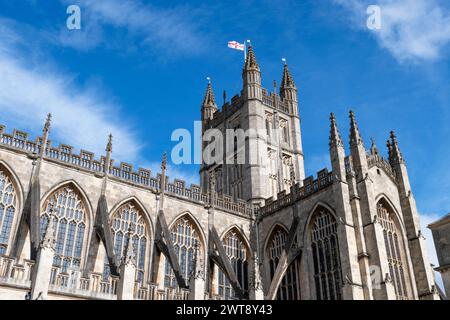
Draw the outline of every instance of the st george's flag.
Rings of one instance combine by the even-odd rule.
[[[235,41],[232,41],[228,42],[228,47],[236,50],[245,51],[245,45],[243,44],[238,43],[240,42]]]

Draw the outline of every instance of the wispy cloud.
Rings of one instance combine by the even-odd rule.
[[[57,140],[98,153],[104,153],[107,136],[110,132],[114,135],[114,144],[115,158],[132,161],[136,160],[139,154],[140,144],[134,135],[132,129],[123,119],[119,119],[120,106],[107,99],[100,86],[91,85],[86,89],[77,84],[75,76],[61,72],[50,62],[48,56],[39,56],[40,47],[33,47],[33,40],[18,31],[19,26],[6,19],[0,19],[0,110],[1,122],[13,123],[36,133],[42,128],[46,113],[52,112],[54,120],[52,126],[52,140]]]
[[[119,46],[114,42],[123,43],[119,40],[126,38],[129,47],[145,48],[153,52],[163,50],[165,55],[182,54],[198,54],[205,49],[204,43],[208,40],[206,35],[200,31],[199,22],[204,13],[201,9],[193,9],[187,6],[180,6],[162,9],[152,5],[146,4],[138,0],[79,0],[75,2],[80,6],[82,14],[82,29],[74,33],[63,28],[58,35],[57,39],[61,44],[79,49],[89,49],[98,45],[113,46]],[[60,0],[65,4],[74,4],[73,0]],[[105,32],[106,27],[110,27],[115,31]],[[118,47],[123,50],[123,46]]]
[[[380,46],[386,49],[400,62],[413,62],[434,61],[440,58],[444,55],[444,51],[448,49],[450,42],[450,10],[442,5],[436,0],[381,0],[377,1],[365,0],[332,0],[336,3],[350,10],[352,15],[353,22],[360,28],[364,28],[375,36]],[[367,7],[372,4],[380,5],[381,11],[381,23],[382,25],[380,30],[370,30],[366,28],[366,22],[367,16],[366,11]]]

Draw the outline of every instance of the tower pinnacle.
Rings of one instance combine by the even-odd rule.
[[[403,156],[399,148],[397,138],[394,131],[390,131],[390,140],[388,140],[388,144],[387,144],[389,155],[389,160],[391,164],[392,165],[399,164],[404,162]]]
[[[330,116],[330,131],[329,144],[330,148],[334,146],[339,147],[343,147],[343,142],[336,123],[336,119],[334,113],[331,113]]]
[[[356,120],[355,115],[353,111],[350,111],[349,115],[350,119],[350,146],[354,145],[358,145],[363,144],[363,140],[360,134],[358,126]]]
[[[247,56],[244,68],[245,71],[253,70],[260,71],[259,66],[256,60],[252,45],[249,45],[248,48]]]

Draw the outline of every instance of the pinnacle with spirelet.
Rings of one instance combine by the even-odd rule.
[[[211,82],[209,80],[208,84],[204,99],[202,104],[204,108],[205,107],[212,107],[217,108],[216,102],[215,100],[215,96],[213,91]]]
[[[280,92],[285,89],[291,88],[295,90],[296,86],[292,76],[288,68],[287,62],[284,66],[283,72],[283,76],[282,81],[280,88]]]
[[[336,123],[336,119],[334,113],[331,113],[330,116],[330,131],[329,144],[330,148],[334,146],[341,147],[343,147],[343,142]]]
[[[247,70],[255,70],[260,71],[259,65],[258,65],[253,49],[254,48],[250,45],[249,45],[244,69]]]
[[[397,138],[394,131],[390,131],[390,140],[388,140],[387,144],[389,155],[389,160],[391,164],[392,165],[404,163],[403,155],[402,154],[399,148]]]
[[[363,140],[359,131],[359,129],[356,120],[355,115],[353,111],[351,111],[349,112],[350,122],[350,146],[363,144]]]

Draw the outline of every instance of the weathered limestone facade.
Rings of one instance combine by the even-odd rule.
[[[254,157],[254,162],[242,164],[204,164],[201,168],[201,185],[186,186],[184,181],[167,179],[165,157],[160,172],[156,174],[144,169],[135,170],[127,163],[115,164],[112,158],[112,137],[108,141],[105,154],[98,159],[91,153],[83,150],[77,155],[69,145],[52,146],[50,135],[50,116],[45,124],[42,136],[33,141],[23,132],[16,130],[9,133],[0,125],[0,299],[118,299],[163,300],[180,299],[438,299],[434,280],[419,227],[419,219],[405,164],[393,132],[388,142],[389,160],[382,159],[374,142],[369,152],[365,148],[354,114],[350,113],[350,154],[346,155],[335,117],[331,115],[329,150],[332,168],[321,170],[316,177],[305,177],[296,86],[286,64],[279,94],[261,88],[261,73],[253,50],[250,46],[243,72],[243,90],[219,111],[209,83],[202,107],[203,133],[208,129],[261,129],[245,138],[245,156]]]
[[[441,274],[444,285],[446,296],[449,300],[450,292],[450,213],[441,219],[433,223],[428,226],[432,231],[435,246],[437,253],[439,265],[435,270]]]

